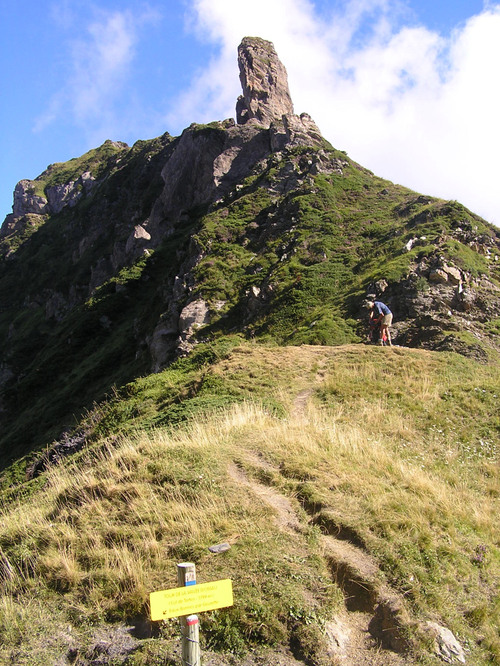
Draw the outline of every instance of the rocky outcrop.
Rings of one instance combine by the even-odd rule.
[[[272,43],[263,39],[252,37],[245,37],[238,48],[238,62],[243,95],[238,98],[236,110],[238,124],[244,124],[250,120],[254,119],[268,128],[273,120],[280,119],[284,115],[293,115],[293,105],[288,86],[288,80],[286,70],[277,55]]]
[[[193,348],[193,337],[196,330],[210,322],[210,309],[208,304],[205,300],[198,298],[185,306],[181,312],[179,318],[179,338],[177,342],[178,353],[182,355],[186,354]]]
[[[49,212],[49,207],[47,199],[36,192],[36,186],[34,182],[26,179],[18,182],[14,190],[13,205],[13,216],[17,218],[22,217],[29,213],[40,215],[45,214]]]
[[[89,193],[95,184],[95,179],[90,172],[85,172],[75,181],[71,181],[67,183],[53,186],[47,188],[46,193],[49,206],[50,212],[54,214],[59,213],[65,206],[74,207],[83,195]]]
[[[397,282],[389,283],[385,280],[380,280],[369,286],[367,293],[372,293],[389,305],[395,316],[393,327],[393,341],[400,345],[440,351],[452,351],[484,361],[489,358],[482,345],[485,336],[482,324],[500,317],[500,288],[485,275],[476,276],[454,264],[450,258],[446,259],[444,244],[450,240],[446,237],[442,240],[443,246],[438,245],[433,253],[425,256],[411,267],[407,275]],[[477,245],[487,249],[487,256],[493,260],[500,248],[491,236],[483,245],[478,238],[471,236],[468,245],[476,250]],[[404,247],[403,252],[424,243],[424,239],[415,239]]]
[[[293,115],[285,115],[279,120],[275,120],[271,123],[270,130],[271,148],[273,152],[281,151],[286,148],[292,148],[298,146],[323,146],[325,142],[318,127],[308,113],[303,113],[299,116]]]
[[[175,145],[175,149],[162,170],[162,177],[165,183],[163,191],[153,208],[150,218],[143,226],[151,236],[152,248],[192,209],[212,203],[226,196],[251,173],[255,167],[271,154],[299,146],[322,147],[325,142],[318,127],[307,113],[294,115],[285,68],[280,61],[271,42],[257,38],[245,37],[239,46],[238,57],[243,94],[237,101],[237,126],[232,119],[203,126],[194,124],[184,131]]]
[[[95,183],[95,179],[90,172],[84,172],[77,180],[48,187],[43,196],[37,191],[37,182],[25,179],[18,182],[15,188],[13,198],[13,208],[12,217],[21,218],[29,214],[41,215],[58,214],[65,206],[74,207],[80,198],[91,190]]]
[[[20,217],[16,217],[12,214],[7,215],[0,229],[0,239],[10,236],[17,236],[28,235],[42,225],[46,219],[44,215],[41,215],[32,213],[28,213]],[[7,251],[4,256],[9,257],[12,253],[11,251]],[[0,257],[3,253],[0,250]]]
[[[206,206],[227,196],[248,177],[254,168],[272,154],[298,146],[321,147],[324,143],[320,131],[307,113],[300,116],[290,115],[273,121],[267,130],[256,124],[238,125],[227,121],[206,126],[193,125],[183,132],[172,155],[162,170],[162,177],[165,183],[164,189],[154,206],[150,217],[144,227],[151,236],[151,247],[156,246],[183,217],[187,219],[189,211],[201,206]]]
[[[162,177],[165,183],[163,191],[154,206],[148,224],[148,231],[152,237],[152,243],[158,242],[184,216],[194,208],[208,204],[226,195],[251,172],[252,168],[261,160],[268,156],[271,151],[269,133],[256,126],[236,127],[233,122],[227,121],[222,123],[213,123],[207,126],[193,125],[182,133],[170,158],[162,169]]]

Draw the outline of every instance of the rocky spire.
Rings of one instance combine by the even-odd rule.
[[[236,107],[237,123],[244,124],[249,120],[255,118],[262,124],[269,125],[274,119],[281,119],[283,115],[293,114],[293,106],[289,91],[286,69],[279,59],[272,43],[257,37],[245,37],[238,48],[238,62],[243,95],[238,98]]]

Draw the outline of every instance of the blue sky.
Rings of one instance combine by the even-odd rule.
[[[244,35],[257,35],[272,41],[287,69],[296,112],[308,111],[334,146],[348,152],[351,157],[379,175],[424,193],[460,201],[500,227],[499,167],[500,141],[500,2],[477,0],[253,0],[252,4],[225,0],[85,0],[0,0],[0,63],[1,71],[0,132],[0,223],[11,210],[13,188],[21,178],[35,179],[50,163],[69,160],[110,139],[132,143],[168,132],[176,136],[190,124],[232,117],[240,89],[235,49]]]

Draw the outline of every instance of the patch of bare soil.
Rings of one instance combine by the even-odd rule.
[[[303,662],[297,661],[289,651],[284,649],[257,649],[248,653],[245,657],[240,658],[233,655],[217,653],[205,650],[203,651],[201,656],[202,666],[304,666]],[[170,650],[166,656],[165,666],[178,666],[181,662],[180,649]]]
[[[289,500],[273,488],[265,485],[247,477],[243,470],[233,463],[229,468],[230,476],[242,486],[247,486],[255,495],[274,509],[276,513],[275,518],[278,529],[290,531],[301,531],[302,527],[292,506]]]
[[[333,658],[333,663],[339,666],[407,666],[414,663],[405,657],[382,647],[379,641],[371,635],[368,628],[371,618],[370,613],[356,612],[346,612],[332,619],[326,628],[330,649],[329,653]]]
[[[250,653],[243,658],[228,657],[227,655],[221,658],[227,661],[217,661],[217,656],[212,654],[212,659],[204,653],[203,658],[203,665],[206,666],[294,666],[304,666],[303,662],[297,661],[287,650],[259,650]]]
[[[293,407],[292,414],[295,418],[298,418],[304,414],[307,403],[313,392],[313,388],[309,388],[302,391],[296,396]]]

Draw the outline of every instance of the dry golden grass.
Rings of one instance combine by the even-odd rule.
[[[2,506],[0,544],[3,563],[3,594],[0,610],[1,625],[12,645],[29,622],[27,609],[33,597],[58,606],[60,614],[82,631],[86,623],[147,615],[148,592],[176,585],[176,562],[188,559],[198,562],[200,583],[219,577],[233,577],[238,601],[234,608],[206,618],[206,630],[213,644],[240,650],[243,642],[284,640],[293,626],[289,615],[312,618],[319,628],[339,602],[318,538],[317,523],[337,533],[347,528],[379,563],[381,578],[403,596],[414,617],[438,619],[470,643],[478,666],[487,657],[472,643],[479,632],[485,637],[483,644],[495,655],[499,610],[495,597],[500,577],[498,517],[500,508],[498,471],[491,448],[487,455],[471,442],[472,457],[463,453],[464,434],[472,431],[462,411],[455,413],[444,403],[446,392],[463,390],[475,400],[474,385],[492,387],[488,368],[478,368],[465,387],[460,382],[462,360],[455,369],[443,358],[423,352],[380,354],[386,350],[300,348],[291,350],[252,348],[240,350],[214,368],[214,373],[239,383],[250,367],[255,385],[270,383],[281,372],[273,390],[288,407],[289,415],[280,419],[254,402],[244,402],[215,415],[206,414],[177,431],[157,430],[103,442],[47,473],[45,487],[32,499]],[[294,532],[280,525],[278,507],[252,484],[268,487],[286,499],[302,529]],[[207,546],[230,539],[234,545],[224,557],[214,558]],[[249,482],[241,483],[231,470],[235,464]],[[476,409],[490,410],[482,393]],[[494,413],[490,425],[492,434],[496,423]],[[260,591],[267,590],[263,604]]]

